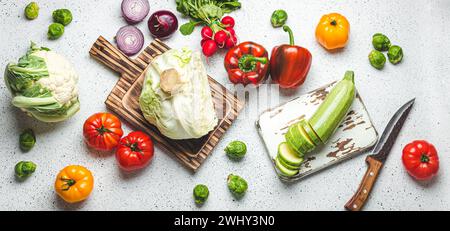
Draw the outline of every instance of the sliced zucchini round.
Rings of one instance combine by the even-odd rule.
[[[311,139],[312,142],[317,146],[322,145],[323,143],[315,132],[312,127],[309,123],[309,122],[305,120],[302,124],[303,127],[306,132]]]
[[[303,156],[307,151],[303,145],[301,144],[301,140],[299,139],[300,135],[300,133],[296,127],[297,127],[297,124],[295,124],[290,126],[288,131],[285,135],[285,138],[286,140],[291,146],[293,148]]]
[[[297,168],[302,164],[304,159],[292,148],[291,148],[289,144],[285,142],[282,143],[278,145],[278,155],[280,159],[280,161],[286,163],[285,167],[290,168],[290,167]]]
[[[295,166],[288,164],[278,155],[277,157],[279,160],[280,164],[284,166],[286,168],[292,170],[300,170],[301,167],[299,166]]]
[[[298,122],[296,129],[299,131],[300,135],[298,138],[300,140],[301,144],[304,148],[306,152],[307,153],[311,151],[316,147],[312,140],[310,138],[306,131],[304,129],[302,125],[303,123],[302,124],[303,119],[299,124]]]
[[[290,177],[294,176],[300,172],[297,170],[291,170],[283,166],[280,161],[278,157],[276,158],[275,159],[275,163],[277,168],[279,169],[281,174],[285,176]]]

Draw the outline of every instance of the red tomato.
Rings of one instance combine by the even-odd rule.
[[[120,166],[123,170],[130,171],[141,169],[145,167],[149,164],[153,157],[154,153],[154,148],[153,143],[150,137],[146,134],[140,131],[134,131],[129,134],[125,137],[121,139],[118,147],[116,153],[116,158]]]
[[[422,140],[417,140],[406,145],[403,150],[402,160],[405,167],[408,173],[413,177],[418,180],[428,180],[438,173],[439,165],[439,159],[435,147],[430,143],[426,141]]]
[[[119,119],[115,116],[109,113],[98,113],[89,117],[85,122],[83,127],[83,131],[84,139],[87,145],[92,148],[97,150],[104,151],[109,151],[117,147],[119,141],[123,134],[123,131],[121,127],[121,123]]]

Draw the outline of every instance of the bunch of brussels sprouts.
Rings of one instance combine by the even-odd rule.
[[[239,176],[234,174],[230,174],[227,178],[227,185],[231,193],[238,199],[242,198],[245,194],[248,188],[247,181],[243,178]],[[245,156],[247,151],[247,147],[245,143],[241,141],[231,141],[224,150],[226,154],[230,159],[235,160],[240,160]],[[209,191],[208,186],[201,184],[195,186],[193,190],[193,194],[194,200],[197,205],[203,205],[209,197]]]
[[[383,68],[386,62],[386,58],[382,52],[387,50],[387,55],[390,62],[395,65],[401,62],[403,58],[403,51],[401,47],[397,45],[391,45],[390,39],[386,35],[379,33],[373,34],[372,43],[375,49],[370,52],[369,56],[369,60],[372,66],[380,70]]]
[[[49,25],[47,34],[49,39],[54,40],[59,38],[63,35],[65,28],[65,26],[69,25],[72,21],[73,17],[71,11],[67,9],[59,9],[57,10],[56,10],[52,13],[53,23]],[[40,9],[37,3],[35,2],[30,2],[26,7],[24,11],[26,18],[30,20],[33,20],[37,18],[39,14],[39,9]]]

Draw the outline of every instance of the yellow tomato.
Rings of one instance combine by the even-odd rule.
[[[57,176],[55,183],[55,190],[58,195],[68,203],[74,203],[82,201],[88,198],[93,189],[94,183],[93,175],[89,170],[82,166],[74,165],[70,165],[61,170]]]
[[[332,49],[342,48],[346,46],[349,38],[350,30],[350,25],[348,21],[345,17],[340,14],[336,13],[330,13],[332,14],[323,15],[317,27],[315,32],[317,41],[325,48],[328,50],[334,50]]]

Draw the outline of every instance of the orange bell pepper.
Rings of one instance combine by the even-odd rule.
[[[330,13],[332,14],[323,15],[319,23],[316,28],[316,33],[315,31],[317,41],[325,48],[328,50],[332,50],[345,47],[348,43],[350,31],[350,25],[347,19],[343,15],[336,13]]]
[[[93,189],[94,183],[93,175],[89,170],[82,166],[74,165],[69,166],[61,170],[57,176],[55,183],[55,190],[58,195],[64,200],[69,203],[74,203],[79,202],[85,200],[89,196]]]

